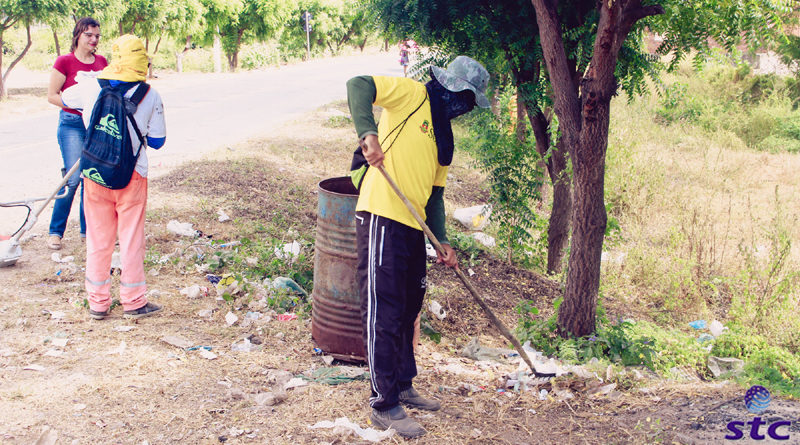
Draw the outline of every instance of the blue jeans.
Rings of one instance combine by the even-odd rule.
[[[80,158],[86,133],[82,117],[60,110],[57,138],[65,168],[67,172]],[[55,201],[48,234],[63,237],[69,215],[78,185],[81,184],[80,219],[80,234],[85,237],[86,227],[83,204],[82,182],[80,178],[80,171],[76,171],[67,181],[69,192],[65,197]],[[59,194],[63,194],[63,187]]]

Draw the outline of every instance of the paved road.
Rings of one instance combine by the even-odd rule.
[[[231,74],[171,75],[156,79],[152,83],[162,95],[167,119],[167,143],[161,151],[148,150],[152,176],[162,175],[172,167],[188,160],[195,159],[210,151],[255,137],[266,136],[279,125],[327,103],[345,98],[344,82],[352,76],[362,74],[403,75],[394,53],[369,54],[323,59],[275,69]],[[60,178],[61,161],[56,140],[57,111],[53,109],[0,120],[0,203],[47,195],[52,191]],[[0,209],[0,234],[8,234],[17,228],[22,221],[14,210]],[[50,209],[45,209],[34,231],[40,231],[49,223]]]

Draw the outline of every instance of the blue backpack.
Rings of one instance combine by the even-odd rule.
[[[102,88],[92,112],[81,157],[80,169],[83,176],[106,188],[117,190],[125,188],[130,182],[141,150],[144,145],[144,139],[133,117],[138,105],[149,90],[149,84],[142,82],[121,84],[113,87],[107,79],[97,79]],[[130,120],[139,142],[137,152],[133,153],[132,140],[127,123]],[[124,97],[125,93],[136,85],[140,85],[130,99]]]

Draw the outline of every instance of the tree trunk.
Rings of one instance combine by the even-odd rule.
[[[217,27],[214,37],[213,48],[214,70],[215,73],[221,73],[222,69],[221,68],[221,45],[219,33],[219,28]]]
[[[53,34],[55,49],[57,57],[61,55],[60,50],[60,44],[59,40],[58,35],[55,29],[53,29]]]
[[[361,53],[362,52],[363,54],[363,52],[368,40],[368,37],[365,37],[363,41],[358,45]]]
[[[20,61],[26,54],[32,45],[32,41],[30,28],[30,24],[26,24],[26,30],[27,42],[24,49],[10,64],[3,75],[0,78],[0,99],[4,99],[8,97],[8,92],[5,86],[10,72]],[[2,46],[3,42],[2,37],[0,34],[0,53],[2,52]],[[0,74],[2,72],[2,55],[0,54]]]
[[[573,208],[573,200],[572,181],[567,171],[567,149],[562,139],[556,143],[555,150],[551,151],[548,171],[553,187],[553,200],[548,229],[548,247],[547,270],[548,274],[559,274],[562,270],[564,253],[569,240],[570,224]]]
[[[5,87],[5,83],[4,79],[2,75],[3,69],[2,71],[3,63],[3,50],[4,44],[3,33],[4,29],[0,27],[0,100],[7,99],[7,92]]]
[[[181,74],[183,70],[182,62],[185,55],[191,47],[191,42],[192,36],[190,35],[186,37],[186,42],[184,47],[182,51],[176,53],[176,71]]]
[[[642,6],[640,0],[597,2],[600,13],[591,61],[579,89],[572,78],[562,38],[556,0],[532,0],[536,13],[544,55],[554,92],[554,106],[565,143],[569,151],[574,173],[574,208],[572,214],[572,237],[564,299],[558,311],[558,329],[561,336],[586,336],[595,331],[597,294],[599,287],[601,253],[607,219],[604,204],[604,172],[610,114],[610,102],[617,89],[614,73],[620,48],[635,22],[647,16],[663,13],[664,9],[659,5]]]

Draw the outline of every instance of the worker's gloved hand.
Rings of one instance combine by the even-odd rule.
[[[360,143],[364,157],[371,166],[376,167],[381,167],[385,157],[378,139],[377,135],[371,134],[364,137],[364,138]]]
[[[437,263],[444,263],[446,266],[451,267],[458,269],[458,263],[455,251],[449,244],[441,244],[444,251],[444,253],[437,251]]]

